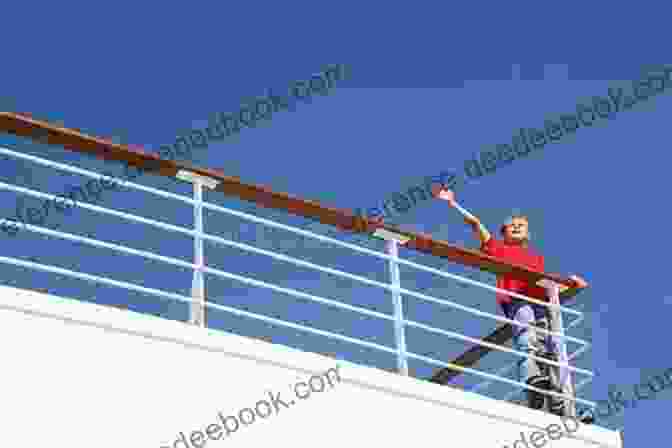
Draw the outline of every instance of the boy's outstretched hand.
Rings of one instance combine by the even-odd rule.
[[[434,184],[432,187],[432,194],[435,198],[443,200],[448,202],[452,206],[456,205],[455,195],[452,191],[439,184]]]
[[[457,204],[454,192],[448,189],[444,186],[440,184],[434,184],[432,187],[432,194],[435,198],[446,201],[450,206],[455,208],[463,214],[465,223],[473,227],[479,225],[479,220],[468,212],[464,210]]]

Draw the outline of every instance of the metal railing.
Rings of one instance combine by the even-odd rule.
[[[408,375],[408,360],[413,359],[433,365],[475,375],[488,380],[476,389],[484,388],[495,381],[524,389],[534,390],[592,407],[595,403],[571,395],[545,391],[502,376],[513,364],[494,374],[444,361],[408,351],[405,339],[406,328],[413,328],[484,347],[521,358],[530,358],[558,367],[564,367],[576,375],[586,375],[583,385],[594,376],[590,371],[542,358],[533,355],[405,318],[404,313],[404,299],[413,298],[518,327],[531,327],[504,317],[451,301],[403,288],[398,267],[404,266],[493,292],[503,292],[526,301],[539,304],[578,317],[566,327],[570,328],[583,321],[583,313],[561,305],[548,303],[499,289],[487,284],[400,258],[397,239],[386,238],[386,253],[373,250],[250,214],[203,201],[203,182],[193,180],[193,197],[187,197],[88,170],[0,147],[0,154],[58,170],[91,178],[114,180],[127,188],[194,206],[194,228],[188,228],[114,209],[79,201],[77,206],[93,212],[191,237],[194,242],[193,262],[98,239],[24,223],[24,230],[47,236],[122,253],[192,270],[193,278],[190,297],[172,292],[46,264],[9,257],[0,257],[0,263],[71,277],[190,304],[190,323],[202,327],[207,325],[206,310],[217,310],[380,351],[396,355],[399,374]],[[311,301],[316,303],[391,322],[394,327],[395,346],[388,346],[216,303],[207,300],[206,287],[207,276],[217,277]],[[230,247],[335,276],[388,291],[392,299],[393,311],[391,315],[344,303],[336,298],[324,297],[208,266],[204,256],[203,245],[206,241],[221,246]],[[389,267],[390,281],[385,283],[346,271],[317,264],[279,252],[262,249],[205,232],[203,214],[206,209],[286,231],[386,261]],[[52,200],[57,196],[0,181],[0,189],[45,200]],[[570,361],[591,347],[589,343],[557,331],[537,329],[538,332],[580,345],[577,351],[569,355]]]

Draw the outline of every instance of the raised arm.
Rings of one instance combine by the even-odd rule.
[[[476,238],[480,240],[481,244],[487,243],[491,238],[491,234],[485,227],[478,218],[460,206],[456,201],[454,193],[444,187],[437,184],[431,188],[434,197],[445,201],[463,215],[465,222],[473,228],[475,233]]]

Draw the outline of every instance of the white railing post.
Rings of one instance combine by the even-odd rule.
[[[395,339],[397,350],[397,364],[398,372],[403,375],[408,376],[408,363],[406,353],[405,333],[403,313],[403,304],[401,294],[399,290],[400,286],[400,274],[398,262],[398,242],[395,240],[386,240],[386,248],[387,254],[391,256],[393,260],[389,260],[389,267],[391,286],[396,289],[392,292],[394,315],[395,335]]]
[[[205,289],[203,272],[204,262],[204,249],[202,236],[196,235],[194,239],[194,263],[197,267],[194,271],[191,291],[192,301],[190,305],[190,315],[189,322],[194,325],[202,327],[206,327],[205,298]],[[202,192],[203,184],[197,181],[193,183],[194,199],[194,229],[202,235],[203,229],[203,203]]]
[[[558,378],[563,390],[561,393],[574,397],[573,375],[566,367],[564,368],[554,368],[553,370],[557,371]],[[565,336],[565,331],[563,321],[562,311],[556,307],[549,308],[551,330]],[[557,351],[559,362],[569,366],[565,339],[553,336],[554,347]],[[554,305],[560,305],[559,292],[559,285],[551,281],[545,281],[547,292],[550,299],[550,303]],[[574,402],[569,400],[565,400],[565,415],[571,417],[576,417],[576,407]]]

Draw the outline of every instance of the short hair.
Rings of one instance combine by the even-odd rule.
[[[523,219],[529,223],[529,219],[527,216],[520,214],[514,214],[507,218],[500,228],[500,233],[503,237],[505,234],[506,227],[512,224],[514,219]],[[531,240],[531,234],[528,228],[528,241]]]

